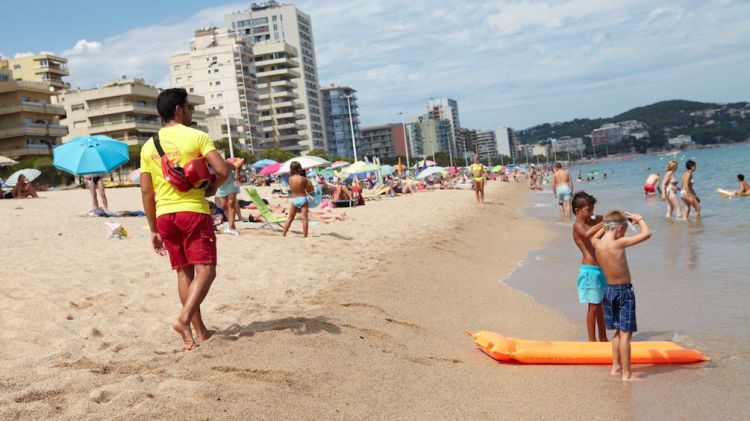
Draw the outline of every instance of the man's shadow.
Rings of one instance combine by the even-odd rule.
[[[247,325],[233,324],[224,329],[215,331],[215,336],[229,340],[236,340],[242,337],[249,336],[253,336],[257,333],[272,331],[285,330],[289,329],[296,335],[300,335],[315,334],[324,331],[330,333],[337,334],[341,334],[341,328],[333,323],[327,321],[327,317],[319,316],[314,318],[296,317],[287,317],[279,319],[266,321],[255,321]]]

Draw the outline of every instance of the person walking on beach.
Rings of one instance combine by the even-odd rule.
[[[289,185],[291,192],[291,205],[289,209],[289,215],[285,224],[282,236],[285,237],[298,211],[302,214],[303,234],[305,238],[308,236],[308,211],[309,207],[307,194],[313,194],[313,187],[311,183],[307,178],[301,164],[297,161],[293,161],[290,165],[290,170]]]
[[[474,155],[474,163],[470,167],[470,171],[473,177],[473,185],[475,193],[477,203],[484,203],[484,188],[486,173],[484,166],[481,163],[478,155]]]
[[[701,208],[700,201],[695,192],[693,186],[693,174],[695,171],[697,166],[695,162],[689,159],[686,163],[686,167],[687,171],[682,175],[682,186],[681,195],[682,199],[685,204],[685,218],[688,219],[690,214],[691,206],[695,211],[695,220],[700,217]]]
[[[87,176],[87,182],[92,198],[92,212],[96,212],[99,207],[99,202],[97,198],[97,192],[101,200],[101,204],[103,209],[105,213],[109,212],[108,208],[108,204],[103,178],[103,174],[96,174]]]
[[[630,360],[632,334],[637,331],[636,302],[625,249],[642,242],[651,237],[651,232],[644,219],[639,214],[624,214],[619,211],[610,211],[603,219],[603,227],[595,235],[592,241],[596,252],[596,256],[608,282],[603,299],[603,305],[606,327],[615,330],[612,342],[613,363],[611,373],[613,375],[621,374],[622,380],[629,380],[632,374]],[[629,237],[624,237],[628,224],[628,219],[639,226],[641,232]]]
[[[227,222],[223,232],[231,235],[238,236],[240,232],[236,231],[235,218],[238,207],[237,200],[237,195],[239,192],[239,169],[243,160],[226,160],[227,164],[230,168],[228,178],[216,191],[216,199],[222,201],[220,205],[226,214]],[[239,215],[241,220],[241,214]]]
[[[579,191],[573,196],[572,207],[576,218],[572,230],[574,242],[582,253],[582,258],[577,281],[577,288],[580,303],[588,305],[586,321],[588,340],[592,342],[598,341],[596,335],[598,326],[599,341],[607,343],[607,338],[602,305],[603,296],[607,281],[596,259],[595,251],[590,239],[603,227],[602,216],[594,214],[594,208],[597,201],[594,197],[583,191]]]
[[[656,188],[658,190],[661,195],[662,191],[661,187],[659,184],[659,179],[660,181],[659,175],[655,173],[651,173],[647,178],[645,182],[643,187],[644,191],[644,196],[647,196],[656,194]]]
[[[218,186],[222,185],[228,177],[228,166],[216,150],[213,142],[204,132],[191,128],[193,105],[189,102],[187,92],[182,87],[163,90],[157,98],[157,110],[165,124],[154,137],[148,140],[141,149],[141,188],[143,204],[151,234],[151,244],[155,252],[161,255],[168,253],[172,269],[177,272],[178,292],[183,307],[171,327],[183,340],[184,351],[190,351],[196,346],[191,327],[195,329],[199,341],[207,340],[210,335],[202,319],[200,305],[206,296],[215,277],[217,258],[215,233],[206,196],[213,195]],[[161,157],[153,138],[158,138],[164,155],[183,169],[188,162],[203,156],[216,174],[207,191],[195,188],[180,192],[163,174]]]
[[[571,218],[571,201],[573,189],[573,183],[572,178],[569,172],[562,168],[562,164],[556,161],[553,165],[552,188],[553,195],[557,200],[561,217],[567,218]]]
[[[682,218],[682,209],[677,194],[678,190],[678,181],[675,172],[677,170],[678,164],[676,160],[672,160],[667,163],[666,171],[662,180],[661,191],[662,199],[666,201],[667,205],[667,210],[666,217],[669,218],[676,212],[678,218]]]

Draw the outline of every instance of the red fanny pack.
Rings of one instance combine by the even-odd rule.
[[[161,159],[163,177],[176,189],[182,192],[186,192],[194,188],[203,189],[214,179],[215,175],[211,173],[206,159],[203,157],[188,162],[184,168],[177,164],[171,161],[162,148],[160,143],[158,133],[153,136],[154,145]]]

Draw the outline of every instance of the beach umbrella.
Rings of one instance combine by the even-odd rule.
[[[381,174],[384,176],[388,176],[392,174],[397,171],[397,168],[393,166],[387,165],[382,165],[380,168]]]
[[[496,165],[498,166],[493,167],[491,171],[491,172],[496,173],[501,172],[503,169],[504,168],[500,165]]]
[[[350,163],[346,161],[340,160],[341,161],[336,161],[331,164],[331,168],[333,169],[337,169],[349,166],[350,165],[352,165]]]
[[[17,161],[14,160],[10,158],[4,156],[0,156],[0,166],[8,166],[17,164]]]
[[[37,178],[41,175],[41,171],[37,169],[31,168],[27,168],[16,171],[12,174],[5,180],[5,184],[10,187],[15,187],[20,176],[23,174],[27,182],[31,182]]]
[[[314,156],[303,156],[299,157],[296,157],[286,161],[281,166],[275,173],[279,175],[284,174],[289,174],[291,162],[296,161],[300,163],[303,170],[307,170],[313,168],[330,165],[330,162],[322,158]]]
[[[341,173],[347,176],[354,174],[361,174],[371,172],[375,172],[379,170],[380,166],[368,162],[358,161],[343,169]]]
[[[419,168],[436,166],[437,165],[436,162],[429,160],[419,160],[415,165],[415,167]]]
[[[433,167],[428,168],[420,172],[417,176],[418,179],[423,179],[429,176],[438,174],[443,175],[447,174],[447,170],[445,168],[437,166],[433,166]]]
[[[129,157],[127,144],[103,135],[94,136],[80,136],[54,148],[54,166],[60,169],[75,175],[101,174],[109,172],[128,162]]]
[[[282,165],[282,163],[276,162],[275,163],[267,165],[258,173],[259,175],[264,176],[275,174],[279,169]]]
[[[270,159],[262,159],[252,164],[252,168],[256,170],[260,170],[264,168],[269,165],[277,163],[278,162]]]

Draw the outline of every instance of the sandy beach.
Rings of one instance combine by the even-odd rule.
[[[145,218],[115,218],[130,232],[127,240],[106,239],[104,219],[83,217],[90,200],[87,191],[43,192],[38,200],[0,200],[0,245],[4,267],[0,293],[0,419],[54,418],[59,419],[410,419],[631,419],[629,387],[606,374],[608,367],[530,366],[497,363],[476,349],[465,331],[491,330],[518,337],[569,340],[577,338],[584,326],[573,325],[560,314],[534,302],[530,297],[500,283],[532,249],[540,247],[552,236],[542,222],[522,215],[529,194],[524,184],[495,183],[487,185],[487,204],[475,205],[472,191],[447,190],[369,202],[363,207],[347,209],[348,221],[310,226],[310,238],[303,239],[297,222],[287,239],[272,231],[240,226],[241,237],[218,235],[218,276],[201,309],[207,324],[216,334],[190,353],[181,352],[181,340],[169,327],[179,309],[175,278],[167,259],[150,250]],[[140,192],[136,189],[107,190],[111,210],[140,210]]]

